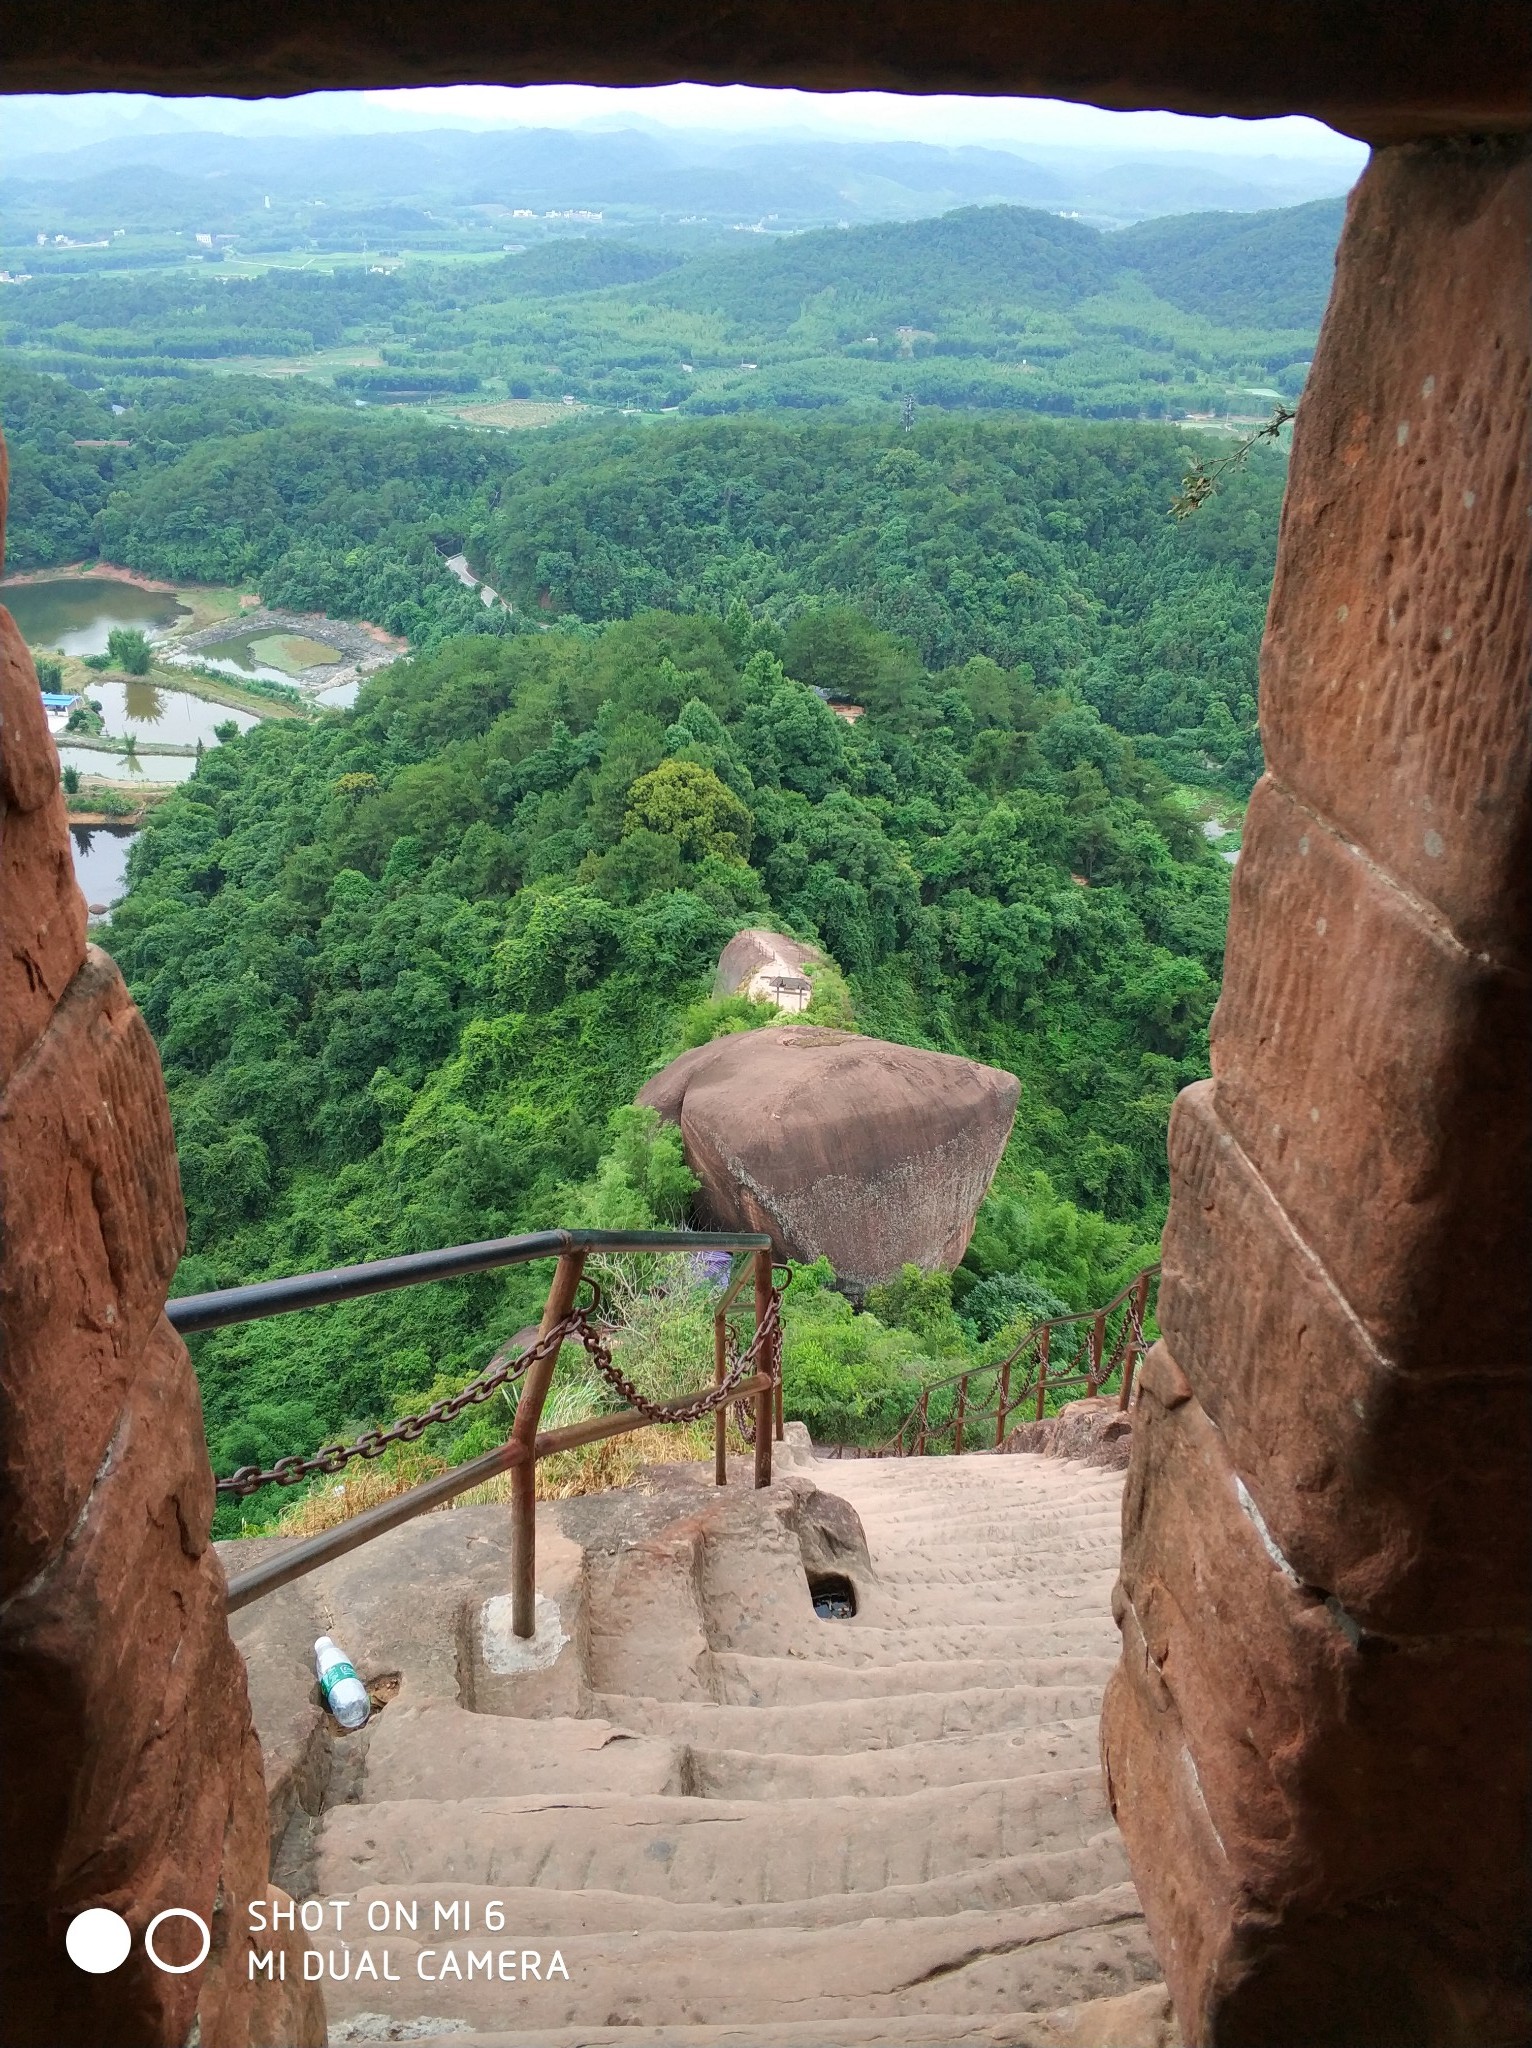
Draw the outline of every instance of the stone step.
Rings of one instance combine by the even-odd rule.
[[[1121,1474],[1067,1460],[1000,1457],[979,1453],[958,1458],[932,1457],[899,1461],[844,1461],[826,1477],[822,1467],[814,1476],[821,1489],[859,1504],[865,1500],[887,1500],[913,1507],[936,1496],[969,1499],[1022,1498],[1040,1502],[1101,1500],[1120,1492]]]
[[[597,1695],[592,1704],[606,1720],[641,1734],[702,1749],[716,1747],[795,1755],[845,1755],[863,1751],[882,1753],[911,1744],[993,1732],[1018,1732],[1059,1721],[1098,1717],[1102,1682],[1095,1676],[1087,1682],[1056,1685],[981,1687],[802,1702],[771,1707]]]
[[[1058,1508],[1045,1509],[1025,1503],[979,1504],[937,1502],[916,1511],[890,1513],[864,1502],[859,1514],[864,1526],[905,1547],[917,1548],[926,1540],[945,1549],[948,1535],[957,1546],[992,1546],[1005,1549],[1051,1536],[1061,1541],[1111,1539],[1120,1534],[1120,1506],[1115,1502],[1069,1510]]]
[[[824,1622],[795,1640],[804,1647],[786,1651],[786,1661],[825,1663],[845,1669],[880,1668],[962,1662],[1034,1661],[1040,1658],[1111,1656],[1117,1641],[1108,1603],[1096,1617],[1067,1604],[1057,1613],[1035,1614],[1034,1603],[1022,1603],[1014,1614],[997,1602],[975,1603],[974,1618],[881,1625],[873,1621]],[[750,1629],[742,1628],[714,1649],[714,1657],[752,1655]],[[774,1650],[766,1654],[780,1661],[782,1654]]]
[[[369,1723],[358,1795],[365,1803],[558,1793],[576,1787],[586,1792],[681,1795],[689,1791],[687,1749],[671,1741],[644,1737],[603,1719],[513,1719],[472,1713],[452,1701],[428,1701],[416,1706],[400,1699]]]
[[[859,1893],[825,1893],[809,1901],[794,1899],[741,1903],[713,1900],[679,1900],[650,1894],[585,1887],[574,1893],[553,1887],[453,1882],[370,1885],[353,1894],[324,1894],[325,1900],[354,1898],[356,1913],[373,1915],[377,1925],[408,1931],[412,1911],[423,1941],[431,1929],[450,1934],[453,1926],[478,1929],[486,1926],[486,1908],[495,1904],[506,1925],[541,1939],[591,1933],[658,1931],[712,1935],[742,1928],[840,1927],[854,1930],[871,1921],[942,1917],[1056,1903],[1102,1891],[1128,1880],[1126,1857],[1115,1830],[1107,1827],[1079,1847],[993,1859],[951,1875]],[[348,1918],[340,1931],[353,1939],[356,1921]],[[462,1918],[453,1923],[454,1901]]]
[[[945,1622],[953,1627],[1008,1630],[1025,1625],[1035,1616],[1041,1633],[1028,1654],[1032,1657],[1052,1655],[1113,1655],[1119,1642],[1111,1614],[1111,1598],[1117,1575],[1114,1569],[1081,1578],[1070,1600],[1034,1599],[1013,1579],[1000,1574],[988,1581],[953,1581],[949,1584],[884,1587],[877,1610],[897,1629],[913,1632],[939,1628]],[[817,1634],[808,1638],[817,1659],[823,1638]]]
[[[1095,1687],[1098,1696],[1115,1666],[1114,1656],[1075,1654],[994,1659],[965,1658],[948,1661],[915,1661],[850,1669],[822,1659],[762,1658],[731,1652],[713,1652],[706,1660],[715,1695],[722,1703],[763,1706],[943,1691],[1024,1686]]]
[[[931,1488],[873,1493],[848,1489],[845,1496],[863,1519],[891,1528],[918,1526],[939,1511],[973,1526],[1083,1522],[1105,1521],[1123,1508],[1115,1487],[1092,1487],[1064,1493],[1043,1493],[1018,1487],[965,1487],[946,1492]]]
[[[574,1790],[748,1800],[787,1797],[882,1797],[944,1785],[989,1781],[1041,1772],[1092,1769],[1097,1763],[1097,1723],[1094,1714],[1048,1721],[1034,1728],[952,1736],[887,1748],[818,1755],[778,1754],[752,1747],[707,1746],[630,1733],[607,1721],[521,1721],[472,1714],[451,1702],[431,1702],[419,1708],[397,1705],[375,1718],[368,1734],[364,1771],[349,1803],[500,1797]],[[699,1736],[710,1734],[706,1709],[696,1717]]]
[[[585,1794],[382,1802],[337,1806],[326,1813],[316,1842],[313,1891],[322,1896],[349,1896],[368,1886],[453,1883],[621,1891],[680,1900],[746,1904],[873,1891],[952,1875],[989,1860],[1078,1848],[1111,1824],[1098,1769],[1085,1769],[920,1791],[876,1800],[851,1797],[770,1802]]]
[[[889,2016],[877,2019],[819,2020],[625,2027],[603,2026],[483,2032],[452,2023],[452,2032],[436,2031],[434,2021],[409,2023],[410,2032],[399,2031],[399,2023],[380,2013],[358,2013],[331,2023],[330,2048],[369,2048],[372,2043],[408,2040],[418,2048],[1179,2048],[1179,2038],[1164,1985],[1153,1984],[1115,1998],[1100,1999],[1043,2012],[1006,2012],[986,2016]]]
[[[516,1930],[456,1937],[394,1935],[333,1946],[336,1972],[385,1947],[415,2010],[480,2028],[760,2024],[763,2014],[799,2022],[1047,2010],[1081,2000],[1123,1995],[1158,1979],[1135,1893],[1126,1883],[1097,1894],[1048,1905],[859,1925],[852,1939],[844,1928],[742,1928],[712,1939],[668,1931],[570,1935],[530,1942]],[[334,1981],[326,1972],[325,2001],[332,2016],[377,2008],[380,1984],[367,1978]],[[522,1955],[537,1956],[537,1976],[522,1975]],[[499,1975],[502,1954],[516,1974]],[[470,1957],[480,1959],[477,1975],[469,1977]],[[310,1938],[325,1955],[326,1937]]]
[[[732,1800],[841,1797],[882,1798],[931,1788],[1021,1778],[1041,1772],[1094,1769],[1098,1763],[1098,1720],[1094,1715],[1026,1731],[953,1738],[846,1756],[798,1756],[725,1749],[693,1749],[687,1752],[687,1786],[694,1796]]]

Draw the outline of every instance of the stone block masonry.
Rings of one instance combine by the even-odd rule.
[[[1145,1362],[1127,1490],[1118,1613],[1124,1656],[1106,1696],[1102,1738],[1113,1803],[1185,2034],[1206,2048],[1335,2043],[1337,2048],[1505,2048],[1528,2040],[1528,1727],[1532,1722],[1529,1136],[1529,879],[1532,875],[1532,584],[1528,412],[1532,341],[1532,167],[1524,139],[1401,146],[1379,152],[1351,199],[1332,299],[1297,430],[1262,665],[1262,728],[1269,771],[1252,798],[1233,894],[1225,983],[1211,1032],[1213,1077],[1176,1106],[1158,1345]]]
[[[248,1906],[267,1898],[268,1836],[262,1769],[242,1664],[225,1624],[225,1576],[209,1541],[214,1498],[198,1390],[189,1357],[162,1312],[184,1241],[184,1220],[169,1113],[156,1050],[113,962],[85,942],[85,907],[73,879],[64,800],[32,662],[8,614],[0,610],[0,1480],[0,1988],[7,2048],[178,2048],[196,2024],[204,2048],[312,2048],[323,2039],[323,2011],[315,1988],[250,1983]],[[75,1914],[91,1906],[121,1913],[135,1936],[127,1961],[110,1974],[86,1974],[67,1958],[64,1935]],[[145,1927],[163,1908],[187,1908],[207,1922],[212,1945],[204,1967],[183,1975],[157,1970],[144,1954]]]

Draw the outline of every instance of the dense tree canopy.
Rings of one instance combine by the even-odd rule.
[[[178,1285],[194,1288],[565,1221],[604,1157],[609,1119],[685,1040],[741,1021],[706,1002],[717,953],[738,926],[767,919],[824,946],[846,971],[861,1028],[1002,1064],[1022,1078],[1022,1107],[994,1215],[965,1283],[1018,1269],[1034,1289],[1105,1283],[1130,1248],[1152,1244],[1164,1198],[1163,1124],[1175,1089],[1203,1071],[1227,897],[1227,870],[1171,801],[1161,775],[1086,705],[980,656],[932,675],[907,646],[840,612],[805,613],[788,635],[737,610],[726,620],[651,612],[591,634],[464,638],[380,674],[346,717],[263,725],[215,750],[151,818],[109,937],[159,1042],[175,1117],[193,1239]],[[224,1463],[318,1439],[478,1361],[535,1306],[535,1283],[524,1276],[453,1284],[430,1309],[383,1298],[280,1329],[261,1324],[205,1341],[201,1367],[215,1451]],[[855,645],[870,712],[849,728],[792,669]],[[1097,1213],[1104,1239],[1077,1264],[1078,1205]]]

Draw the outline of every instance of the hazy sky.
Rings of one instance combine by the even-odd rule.
[[[642,89],[615,89],[575,85],[514,88],[475,85],[365,94],[367,102],[444,122],[492,120],[542,126],[564,126],[633,115],[679,127],[718,129],[810,127],[860,135],[947,144],[974,143],[1042,146],[1314,157],[1362,161],[1364,146],[1301,116],[1257,121],[1197,118],[1161,112],[1119,113],[1057,101],[874,93],[818,94],[786,89],[680,84]]]
[[[1027,153],[1069,148],[1098,152],[1118,163],[1136,156],[1181,153],[1220,157],[1230,164],[1262,157],[1301,162],[1349,184],[1367,158],[1364,146],[1307,118],[1289,117],[1258,121],[1192,117],[1162,112],[1119,113],[1059,101],[863,92],[836,94],[735,86],[678,85],[628,89],[570,85],[511,87],[478,85],[371,92],[327,92],[256,101],[107,94],[0,99],[10,154],[55,150],[137,134],[198,129],[253,136],[337,134],[462,126],[619,127],[653,123],[668,129],[737,136],[797,130],[861,141],[902,140],[944,145],[976,144]]]

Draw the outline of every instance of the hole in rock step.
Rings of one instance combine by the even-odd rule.
[[[809,1578],[809,1588],[816,1617],[825,1620],[851,1619],[858,1610],[855,1590],[850,1580],[842,1575],[822,1574]]]

